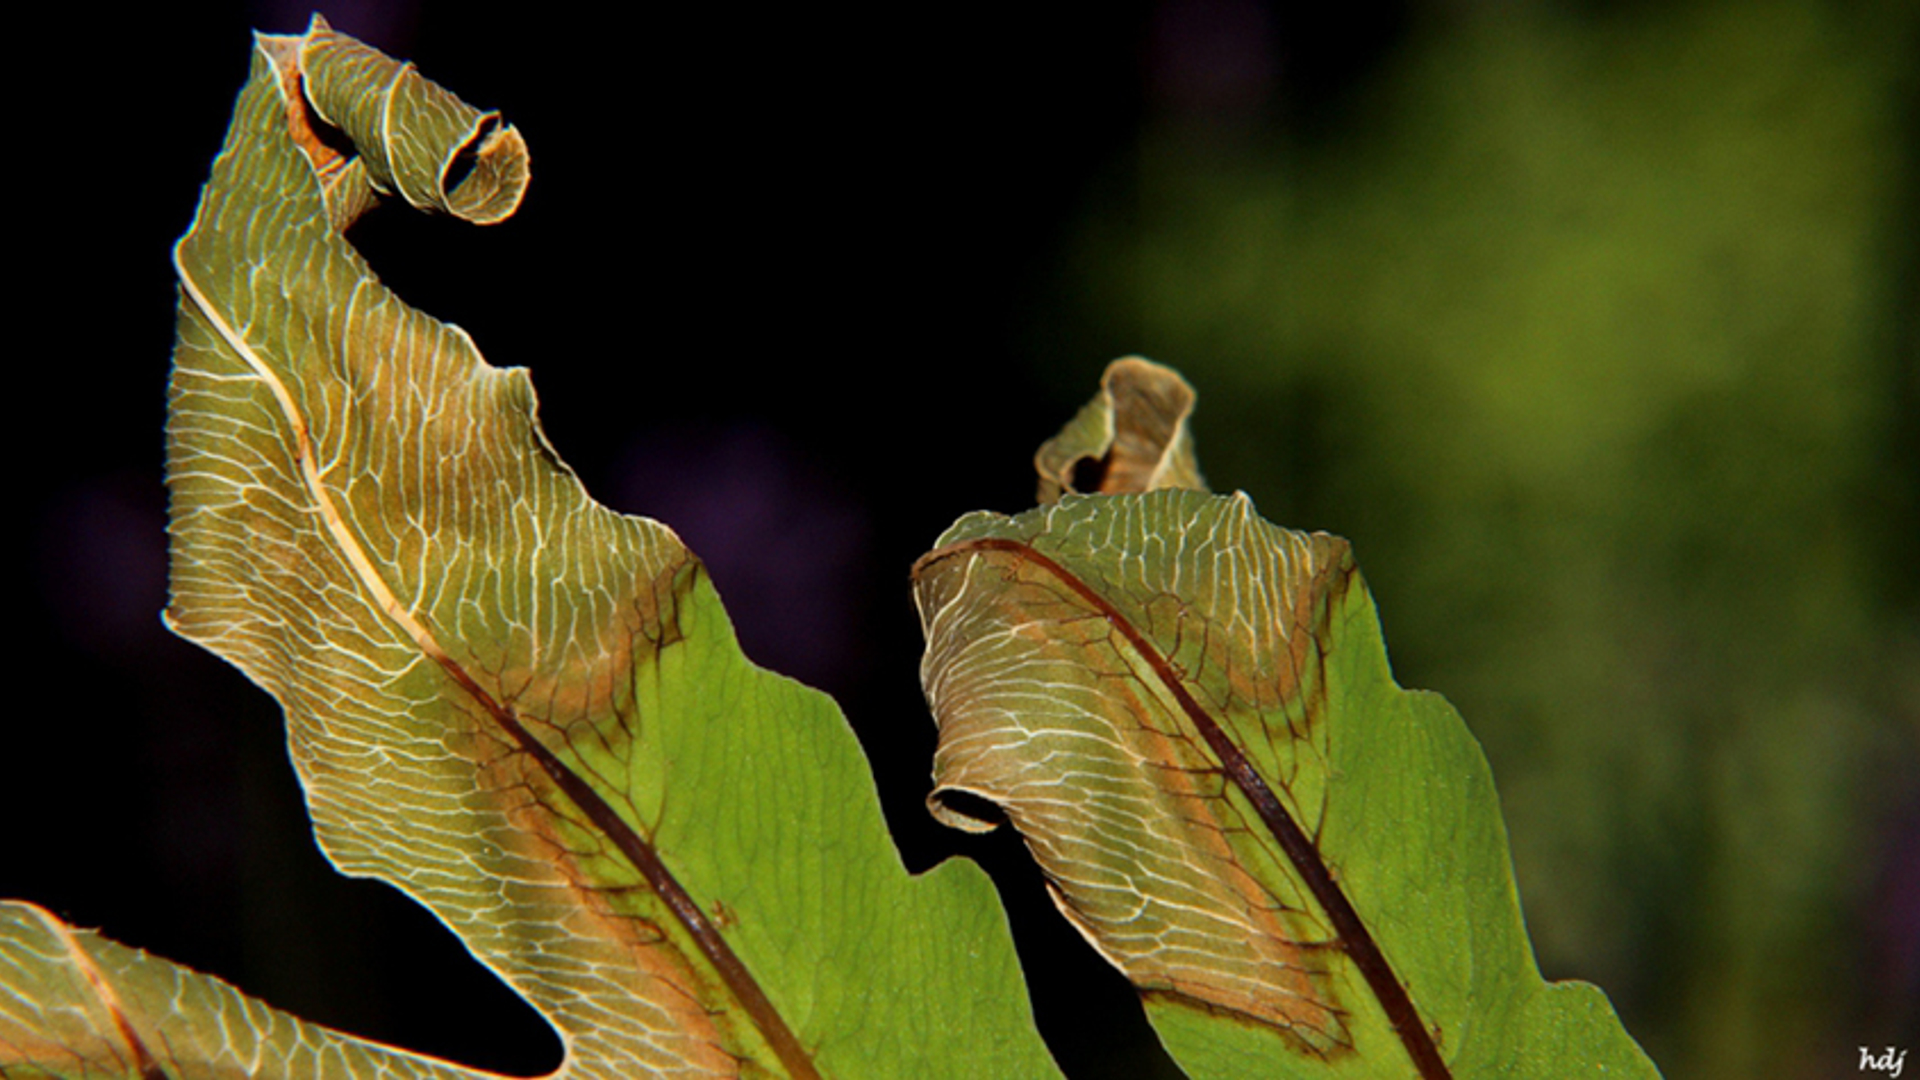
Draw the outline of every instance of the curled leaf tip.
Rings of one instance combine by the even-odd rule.
[[[1169,488],[1208,490],[1200,472],[1188,423],[1197,397],[1193,389],[1175,369],[1135,356],[1112,361],[1103,377],[1100,392],[1054,437],[1041,446],[1034,459],[1039,476],[1038,502],[1051,505],[1065,493],[1104,494],[1136,493]]]
[[[398,194],[414,208],[450,214],[473,224],[495,224],[511,216],[522,201],[531,172],[525,139],[494,111],[479,110],[421,76],[414,67],[334,30],[316,14],[303,34],[293,35],[256,34],[256,46],[274,68],[286,109],[288,135],[305,154],[323,193],[329,222],[342,231],[385,194]]]

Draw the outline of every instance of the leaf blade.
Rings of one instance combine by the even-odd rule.
[[[324,854],[345,873],[388,881],[423,903],[559,1030],[568,1076],[1057,1075],[1031,1021],[998,899],[979,868],[957,862],[912,879],[888,840],[870,775],[847,723],[823,696],[748,663],[701,564],[666,526],[597,505],[544,439],[527,373],[487,366],[468,335],[410,307],[382,285],[341,232],[385,193],[485,224],[510,214],[529,175],[518,133],[316,19],[306,35],[258,36],[251,73],[191,228],[175,247],[182,294],[167,430],[173,572],[168,624],[236,665],[283,704],[292,755]],[[227,1018],[295,1031],[314,1054],[389,1062],[392,1075],[442,1075],[432,1061],[305,1025],[220,987],[205,1012],[107,1011],[61,1037],[83,1068],[117,1069],[127,1046],[146,1045],[173,1075],[216,1074],[258,1031],[223,1032]],[[211,986],[215,981],[146,957],[103,967],[97,995],[140,1001],[148,984]],[[0,974],[0,991],[23,999],[29,1035],[40,983],[74,984],[49,948],[16,949],[20,971]],[[7,905],[4,926],[43,941],[96,941],[22,905]],[[306,1057],[263,1058],[265,1075],[304,1075]],[[0,1027],[0,1066],[11,1073],[26,1055]]]
[[[1063,913],[1141,988],[1164,1043],[1194,1075],[1446,1075],[1448,1062],[1478,1070],[1483,1051],[1498,1061],[1558,1035],[1497,1033],[1507,1001],[1556,1002],[1545,1027],[1558,1031],[1568,1010],[1591,1010],[1587,990],[1547,994],[1525,941],[1491,781],[1477,746],[1445,702],[1393,686],[1373,609],[1343,540],[1282,530],[1259,520],[1247,499],[1167,490],[1074,498],[1013,517],[976,513],[955,524],[916,568],[916,593],[928,642],[922,677],[941,732],[932,809],[950,824],[970,825],[940,798],[954,789],[997,803],[1040,861]],[[1615,1023],[1590,1040],[1598,1060],[1644,1074],[1652,1068]],[[1263,811],[1259,787],[1271,789],[1281,813]],[[1242,758],[1255,782],[1236,775]]]

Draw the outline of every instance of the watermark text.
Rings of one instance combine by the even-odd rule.
[[[1877,1053],[1870,1047],[1861,1046],[1859,1072],[1873,1071],[1883,1073],[1893,1078],[1901,1077],[1907,1054],[1907,1049],[1887,1046],[1884,1051]]]

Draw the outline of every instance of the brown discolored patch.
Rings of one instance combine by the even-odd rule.
[[[1328,963],[1337,954],[1357,970],[1424,1078],[1449,1075],[1410,998],[1305,828],[1275,793],[1288,779],[1261,775],[1204,692],[1174,660],[1185,623],[1131,597],[1125,609],[1100,588],[1023,539],[984,537],[944,546],[915,563],[916,586],[952,641],[937,642],[929,622],[929,665],[958,656],[959,687],[936,672],[928,688],[942,730],[935,775],[964,774],[967,787],[1004,805],[1053,883],[1056,903],[1097,948],[1146,990],[1265,1024],[1321,1056],[1349,1047],[1344,1009],[1332,994]],[[1262,641],[1200,649],[1202,666],[1220,666],[1231,696],[1250,703],[1283,703],[1295,736],[1327,723],[1325,655],[1331,647],[1331,617],[1353,580],[1353,564],[1344,540],[1313,537],[1305,577],[1271,616],[1288,624],[1281,634],[1242,625]],[[1219,937],[1173,923],[1153,934],[1107,912],[1120,880],[1159,882],[1173,866],[1206,866],[1213,895],[1187,893],[1194,918],[1241,919],[1248,930],[1231,949],[1212,949],[1194,963],[1168,965],[1168,941],[1189,935],[1216,942]],[[1013,698],[979,707],[1002,686],[1016,683],[1031,700],[1045,695],[1086,734],[1122,731],[1125,752],[1096,760],[1078,752],[1065,773],[1086,778],[1063,782],[1061,765],[1028,748],[1046,742],[1060,721],[1034,731],[1005,721],[1027,706]],[[1251,827],[1263,831],[1314,910],[1292,909],[1245,867],[1228,838]],[[1073,836],[1057,828],[1077,821],[1063,804],[1097,798],[1164,809],[1129,814],[1134,822],[1114,836]],[[1034,642],[1017,655],[985,650],[966,656],[968,642]],[[1253,978],[1242,964],[1265,948],[1275,959]],[[1148,789],[1120,786],[1132,766]],[[1244,800],[1256,823],[1226,797],[1227,786]],[[1327,928],[1317,940],[1302,930],[1313,925]],[[1126,908],[1154,902],[1142,892]],[[1163,707],[1175,725],[1152,718]],[[958,760],[949,746],[969,747]]]
[[[304,90],[304,76],[301,69],[301,53],[306,43],[306,36],[261,35],[260,46],[274,64],[286,105],[288,135],[306,155],[317,174],[326,179],[345,167],[348,156],[341,144],[345,144],[344,135],[318,119]]]

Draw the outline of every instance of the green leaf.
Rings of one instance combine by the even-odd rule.
[[[931,808],[946,823],[975,831],[996,825],[977,800],[992,802],[1026,838],[1064,915],[1138,986],[1167,1048],[1194,1077],[1656,1075],[1595,987],[1542,981],[1522,926],[1503,822],[1485,758],[1458,716],[1439,696],[1401,690],[1392,681],[1376,614],[1344,539],[1281,529],[1260,519],[1248,498],[1174,489],[1131,494],[1072,496],[1012,518],[983,512],[962,518],[915,567],[915,588],[927,642],[922,678],[940,730]]]
[[[382,194],[484,224],[510,215],[528,179],[519,133],[316,20],[306,35],[262,37],[193,225],[176,247],[181,299],[168,432],[173,629],[226,658],[280,700],[319,844],[342,873],[388,881],[423,903],[561,1033],[567,1076],[1057,1076],[1034,1028],[1004,920],[988,878],[963,861],[911,878],[888,840],[867,766],[845,721],[825,696],[747,663],[701,564],[667,527],[595,504],[541,435],[527,374],[486,366],[466,334],[411,308],[381,285],[341,232]],[[211,979],[72,929],[30,904],[0,905],[0,1071],[10,1076],[456,1076],[468,1071],[300,1023]]]

